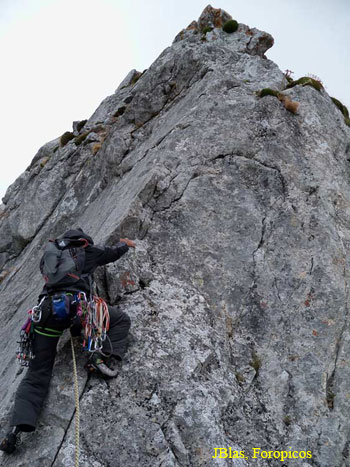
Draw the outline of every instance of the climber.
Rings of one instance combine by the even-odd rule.
[[[77,312],[77,304],[74,300],[76,294],[88,295],[92,296],[92,274],[97,267],[116,261],[131,248],[137,247],[133,241],[126,238],[120,240],[115,247],[105,247],[95,246],[92,238],[78,228],[74,230],[69,230],[56,241],[75,242],[84,242],[84,262],[81,268],[82,275],[74,282],[67,277],[66,283],[62,280],[56,285],[46,283],[39,297],[41,320],[34,324],[34,331],[33,347],[35,358],[30,360],[28,370],[16,393],[12,417],[10,424],[12,428],[0,444],[0,450],[11,454],[15,449],[18,441],[17,436],[20,432],[30,432],[35,430],[38,417],[47,394],[55,358],[58,341],[64,329],[71,328],[72,335],[79,336],[82,330],[82,325]],[[109,316],[109,328],[102,349],[91,353],[88,369],[94,371],[104,377],[114,377],[118,374],[114,367],[121,361],[126,351],[130,320],[129,316],[115,307],[108,306]],[[68,300],[68,307],[69,315],[63,319],[56,314],[53,300],[57,295],[57,291]]]

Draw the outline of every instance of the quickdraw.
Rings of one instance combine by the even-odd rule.
[[[20,340],[16,342],[19,344],[16,355],[18,362],[21,366],[29,366],[30,360],[34,359],[35,355],[33,349],[34,327],[34,323],[40,322],[42,313],[41,306],[45,298],[45,296],[39,304],[35,306],[31,309],[28,312],[29,317],[21,329],[20,336]]]
[[[89,300],[84,292],[74,294],[74,302],[77,306],[77,314],[80,318],[84,332],[83,345],[83,349],[90,352],[101,351],[109,329],[110,323],[110,318],[107,304],[101,297],[94,296]],[[42,312],[41,306],[45,298],[44,296],[40,303],[28,311],[29,317],[21,329],[19,344],[16,354],[17,360],[21,366],[29,366],[30,360],[35,358],[33,347],[33,343],[35,332],[52,337],[58,337],[62,332],[50,336],[54,330],[50,330],[50,335],[43,333],[47,328],[35,328],[35,324],[41,322]]]
[[[77,311],[77,315],[80,317],[84,332],[83,347],[85,351],[94,352],[102,349],[103,344],[107,337],[107,331],[109,330],[110,318],[107,304],[101,297],[92,296],[92,300],[88,300],[85,293],[80,293],[76,295]]]

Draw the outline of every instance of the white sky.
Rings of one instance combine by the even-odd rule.
[[[134,68],[141,71],[149,67],[162,51],[171,44],[176,34],[193,20],[197,19],[210,0],[0,0],[0,51],[1,63],[0,86],[1,169],[0,176],[0,198],[4,195],[6,188],[27,168],[40,146],[72,129],[72,121],[88,118],[106,96],[112,94],[129,71]],[[275,45],[267,53],[268,58],[276,62],[281,70],[292,69],[295,78],[312,73],[322,79],[328,93],[350,107],[349,73],[350,63],[349,56],[350,0],[219,0],[211,5],[225,10],[241,23],[269,32],[275,38]]]

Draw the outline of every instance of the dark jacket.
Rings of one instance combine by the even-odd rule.
[[[72,292],[78,292],[80,291],[88,293],[90,292],[90,286],[92,279],[92,275],[97,267],[116,261],[124,254],[128,251],[129,248],[127,244],[123,242],[119,242],[113,247],[106,247],[94,245],[92,238],[88,235],[84,233],[80,228],[76,230],[69,230],[60,238],[77,240],[82,238],[88,240],[88,245],[85,249],[85,264],[83,270],[83,274],[81,279],[73,285],[64,288],[52,287],[45,285],[41,294],[40,293],[40,298],[45,295],[51,295],[57,292],[63,291]]]

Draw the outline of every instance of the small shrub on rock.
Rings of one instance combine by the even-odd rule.
[[[205,34],[212,31],[213,29],[213,28],[208,26],[204,28],[203,27],[202,33]]]
[[[66,131],[60,138],[60,143],[61,147],[63,147],[70,141],[74,138],[74,134],[72,132]]]
[[[84,133],[75,138],[74,143],[78,146],[84,141],[90,132],[89,130],[88,132],[84,132]]]
[[[223,31],[224,31],[227,33],[232,33],[236,31],[237,31],[238,27],[238,22],[235,20],[231,19],[231,20],[226,21],[222,27]]]

